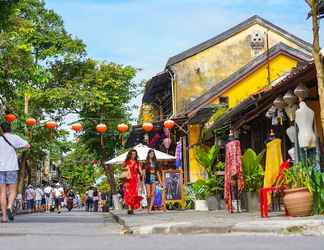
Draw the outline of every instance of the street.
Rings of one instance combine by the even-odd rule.
[[[74,211],[70,213],[66,212],[59,215],[55,213],[49,214],[44,214],[22,215],[16,217],[15,223],[11,224],[1,225],[0,230],[0,242],[1,250],[12,249],[10,250],[53,249],[57,250],[64,249],[117,249],[121,250],[126,249],[184,249],[188,250],[199,249],[224,249],[229,250],[240,249],[282,249],[292,249],[296,250],[303,249],[313,249],[311,250],[323,249],[324,242],[324,238],[316,237],[288,236],[287,237],[271,235],[237,235],[233,234],[227,235],[169,235],[171,236],[161,235],[138,236],[132,235],[122,235],[123,230],[119,225],[114,222],[109,214],[90,214],[86,212],[78,211]]]

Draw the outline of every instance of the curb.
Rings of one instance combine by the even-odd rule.
[[[241,222],[223,223],[219,225],[196,225],[189,222],[168,223],[145,226],[133,226],[127,225],[127,220],[123,218],[119,215],[111,211],[112,218],[125,229],[124,234],[131,234],[143,235],[156,234],[162,234],[166,235],[171,234],[185,235],[192,234],[228,234],[233,233],[240,234],[238,233],[247,234],[269,234],[292,235],[313,235],[324,234],[324,231],[316,231],[316,227],[322,226],[324,230],[324,220],[302,221],[289,222],[289,221],[282,222],[276,221],[271,222],[267,221]]]

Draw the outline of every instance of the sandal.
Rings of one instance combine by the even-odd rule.
[[[14,220],[14,212],[12,208],[8,208],[7,210],[8,218],[11,222],[12,221]]]
[[[1,220],[1,223],[8,223],[8,220]]]

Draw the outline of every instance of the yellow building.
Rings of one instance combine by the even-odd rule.
[[[211,104],[226,103],[230,109],[234,107],[252,94],[265,88],[287,74],[300,63],[311,60],[311,45],[267,21],[257,16],[254,16],[225,32],[211,39],[169,59],[166,69],[172,72],[173,76],[171,84],[173,113],[173,117],[181,117],[185,116],[192,117],[201,109]],[[189,157],[189,165],[190,181],[195,181],[202,177],[203,172],[195,158],[195,152],[192,146],[199,142],[202,123],[188,125]]]

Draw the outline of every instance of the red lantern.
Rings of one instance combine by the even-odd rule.
[[[30,118],[26,119],[26,122],[25,122],[27,126],[35,126],[37,123],[36,119],[32,118]]]
[[[124,124],[123,122],[121,125],[120,123],[117,127],[117,130],[121,133],[126,133],[128,130],[128,125]]]
[[[173,120],[166,120],[164,123],[164,127],[168,129],[172,129],[174,127],[175,123]]]
[[[154,127],[152,123],[144,123],[142,126],[144,131],[147,132],[148,132],[152,131],[153,127]]]
[[[96,127],[97,132],[102,134],[106,132],[107,130],[107,126],[105,124],[101,123],[102,124],[98,124]]]
[[[82,124],[80,123],[74,123],[76,124],[72,124],[71,128],[76,132],[77,132],[77,133],[81,131],[82,127]]]
[[[46,128],[51,129],[55,129],[57,127],[57,123],[54,121],[48,121],[46,124]]]
[[[17,117],[13,114],[9,114],[5,115],[5,120],[9,123],[10,123],[16,120]]]

